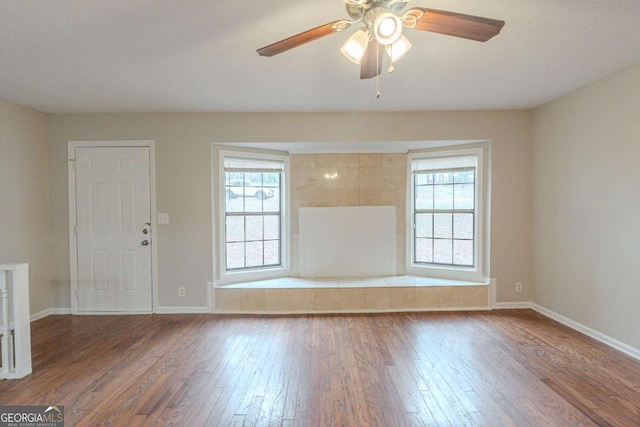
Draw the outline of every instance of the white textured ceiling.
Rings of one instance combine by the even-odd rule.
[[[134,0],[0,0],[0,97],[45,112],[214,112],[387,111],[533,108],[640,60],[640,0],[413,0],[409,6],[420,6],[488,17],[507,21],[501,33],[486,44],[437,34],[408,30],[404,32],[414,45],[391,75],[385,71],[380,78],[381,99],[375,99],[375,79],[360,81],[358,67],[343,58],[338,49],[355,29],[338,33],[271,58],[259,57],[255,49],[322,24],[347,17],[342,0],[158,0],[154,1]]]

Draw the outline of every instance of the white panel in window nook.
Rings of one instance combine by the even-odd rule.
[[[392,276],[396,274],[396,217],[395,206],[363,206],[359,207],[335,207],[299,208],[300,232],[300,271],[302,277],[367,277]]]

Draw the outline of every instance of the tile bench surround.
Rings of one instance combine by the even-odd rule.
[[[481,310],[488,309],[489,284],[464,282],[409,276],[396,276],[376,278],[324,278],[320,279],[286,278],[219,286],[215,289],[216,301],[216,313],[261,313],[283,314],[306,313],[353,313],[407,311]]]

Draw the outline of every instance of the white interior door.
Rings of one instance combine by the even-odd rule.
[[[75,179],[77,259],[78,312],[152,312],[152,277],[150,171],[150,147],[75,147],[76,168]]]

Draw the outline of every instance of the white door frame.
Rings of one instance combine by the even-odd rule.
[[[70,271],[70,290],[71,310],[72,314],[135,314],[135,312],[78,312],[78,267],[77,260],[78,252],[76,234],[76,191],[75,148],[80,147],[148,147],[150,156],[149,162],[150,172],[151,230],[152,228],[151,262],[152,304],[152,312],[156,312],[158,305],[157,276],[157,247],[156,200],[155,177],[155,140],[125,140],[121,141],[68,141],[68,181],[69,239]]]

